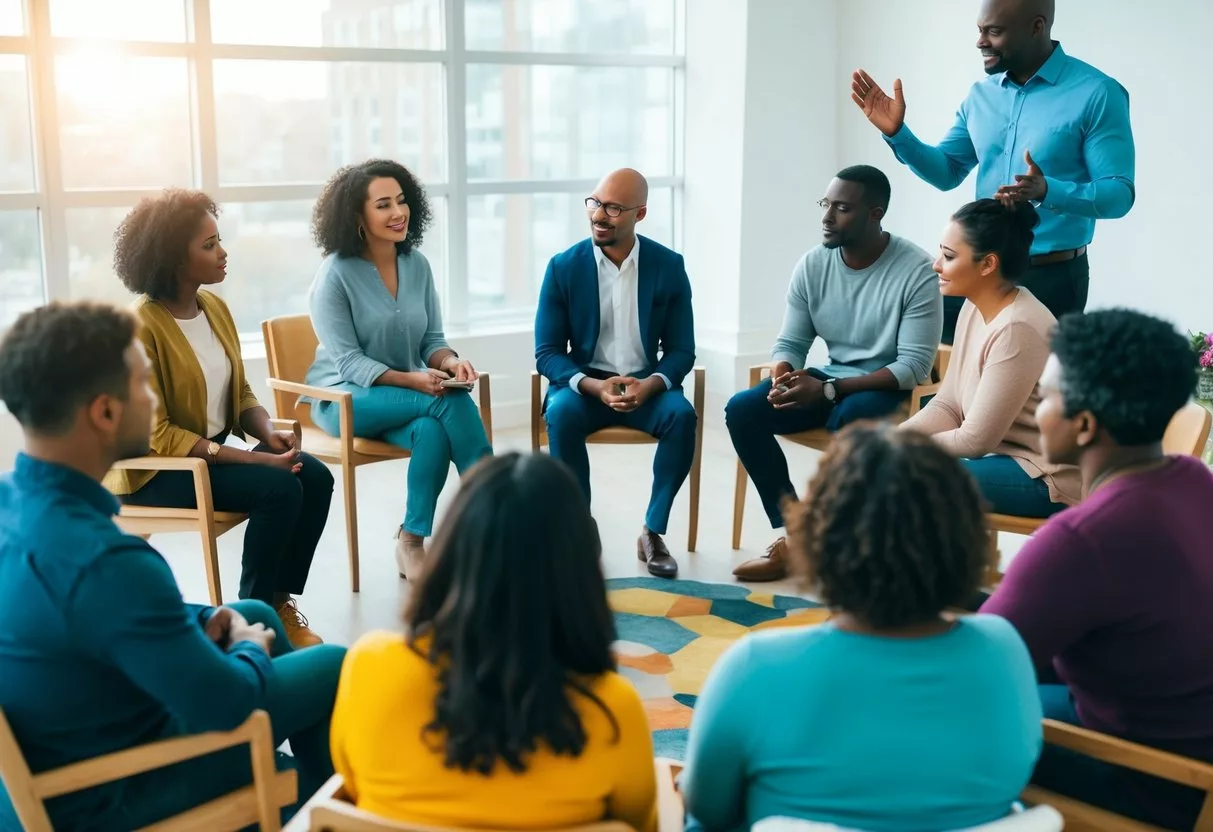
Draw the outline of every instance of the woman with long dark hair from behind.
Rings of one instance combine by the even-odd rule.
[[[396,820],[436,826],[542,829],[619,819],[640,832],[656,830],[656,787],[651,736],[641,701],[633,686],[616,672],[611,647],[616,635],[599,561],[601,544],[582,492],[567,467],[547,456],[514,454],[483,460],[469,474],[439,528],[405,614],[406,634],[375,632],[363,637],[351,648],[340,681],[331,734],[334,765],[359,808]]]
[[[1029,203],[1015,203],[1009,207],[992,198],[962,205],[945,228],[935,266],[943,296],[965,298],[958,321],[951,362],[938,393],[925,408],[902,424],[901,428],[931,435],[942,448],[960,459],[977,481],[990,509],[1000,514],[1046,518],[1081,499],[1081,479],[1076,466],[1052,464],[1044,455],[1035,413],[1040,397],[1038,382],[1050,352],[1049,341],[1056,320],[1046,306],[1016,282],[1028,270],[1037,212]]]
[[[864,830],[957,829],[980,825],[1007,815],[1028,780],[1041,748],[1041,710],[1029,653],[1014,628],[995,616],[950,617],[944,611],[970,599],[986,563],[986,535],[979,495],[960,464],[924,435],[860,422],[840,431],[826,452],[804,500],[785,506],[790,555],[806,586],[832,610],[832,620],[816,627],[779,629],[745,637],[726,652],[713,669],[695,706],[682,785],[692,829],[747,829],[766,817],[790,817]]]

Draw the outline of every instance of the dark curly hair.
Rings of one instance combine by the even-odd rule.
[[[218,206],[207,194],[194,190],[171,188],[157,196],[143,199],[124,218],[114,234],[113,268],[129,291],[156,299],[173,298],[176,294],[178,272],[187,261],[189,245],[204,215],[218,216]]]
[[[961,227],[966,241],[973,250],[975,259],[979,260],[989,254],[997,254],[1002,274],[1007,280],[1016,281],[1030,266],[1030,248],[1034,239],[1034,228],[1039,224],[1039,215],[1031,203],[1015,203],[1010,208],[998,200],[987,198],[968,203],[960,208],[951,218]]]
[[[314,207],[312,221],[313,239],[326,256],[335,252],[344,257],[361,256],[367,245],[359,230],[360,219],[363,215],[370,181],[383,177],[395,179],[399,184],[409,207],[410,216],[407,234],[404,240],[396,244],[398,253],[406,254],[422,243],[423,236],[432,221],[432,212],[422,184],[417,177],[401,164],[391,160],[373,159],[362,163],[342,167],[326,183]]]
[[[847,612],[874,629],[890,629],[929,622],[946,608],[971,601],[990,555],[982,501],[973,480],[960,463],[924,435],[885,424],[856,423],[839,432],[824,455],[803,501],[789,500],[784,510],[790,553],[808,588],[819,593],[827,606]]]
[[[442,753],[447,767],[489,775],[498,759],[516,773],[526,769],[528,756],[542,745],[555,753],[578,757],[588,740],[572,698],[583,696],[605,711],[618,736],[618,722],[590,688],[590,680],[616,668],[611,648],[616,636],[600,564],[601,545],[588,505],[570,470],[549,456],[512,453],[483,460],[468,474],[434,538],[419,585],[413,591],[405,615],[409,645],[440,669],[434,717],[423,732]]]
[[[104,393],[125,401],[128,397],[130,371],[124,355],[136,337],[137,323],[132,314],[108,304],[83,302],[65,303],[53,302],[20,315],[0,342],[0,398],[21,425],[33,433],[47,436],[60,435],[70,429],[80,409]]]
[[[1068,418],[1088,410],[1113,440],[1122,445],[1145,445],[1161,441],[1172,416],[1187,403],[1197,382],[1190,341],[1166,321],[1126,308],[1067,314],[1059,320],[1052,339],[1052,349],[1061,366],[1061,392]]]

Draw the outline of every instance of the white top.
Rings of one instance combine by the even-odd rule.
[[[222,432],[227,426],[230,407],[232,368],[230,360],[210,324],[205,314],[200,312],[197,316],[188,320],[174,319],[193,349],[204,376],[207,394],[207,435],[212,438]]]

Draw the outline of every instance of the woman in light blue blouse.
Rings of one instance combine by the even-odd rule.
[[[436,503],[452,461],[461,474],[492,451],[477,410],[467,390],[445,387],[443,381],[475,382],[477,374],[471,363],[451,349],[445,339],[431,268],[425,256],[416,250],[432,217],[421,182],[401,164],[385,160],[372,160],[340,169],[327,183],[314,207],[312,235],[325,254],[310,292],[310,314],[320,343],[306,380],[310,384],[349,391],[353,398],[355,435],[379,439],[410,450],[405,518],[397,534],[396,559],[401,576],[414,580],[424,560],[424,540],[432,531]],[[333,436],[338,434],[338,409],[334,402],[313,402],[313,422]]]
[[[715,665],[695,706],[682,784],[691,828],[715,830],[747,828],[766,817],[790,817],[864,830],[953,830],[981,825],[1006,816],[1028,781],[1042,746],[1041,710],[1032,661],[1016,630],[1005,619],[982,615],[954,618],[943,613],[970,600],[982,574],[987,548],[981,501],[971,475],[928,438],[888,426],[857,424],[838,434],[821,462],[804,501],[785,506],[790,556],[833,614],[830,620],[816,627],[774,630],[741,639]]]

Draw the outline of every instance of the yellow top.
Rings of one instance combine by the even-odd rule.
[[[571,699],[586,731],[587,743],[579,757],[557,756],[540,744],[523,773],[515,773],[499,762],[490,776],[445,767],[431,735],[423,738],[423,727],[433,719],[438,686],[436,669],[407,645],[403,635],[379,631],[364,635],[348,652],[341,673],[331,727],[331,751],[336,772],[343,776],[346,791],[359,808],[393,820],[423,825],[527,830],[556,828],[612,820],[624,821],[640,832],[655,832],[657,824],[656,790],[651,733],[640,698],[631,683],[615,672],[605,673],[588,687],[613,714],[618,726],[618,737],[602,708],[576,692]]]
[[[207,391],[205,378],[192,346],[168,309],[144,295],[135,301],[131,309],[140,322],[139,335],[152,366],[151,385],[159,401],[152,422],[150,443],[152,455],[184,457],[207,431]],[[259,405],[245,376],[236,325],[226,304],[218,296],[206,291],[199,291],[197,297],[199,306],[231,362],[231,408],[226,429],[243,437],[239,417],[244,411]],[[135,492],[155,476],[154,472],[111,470],[103,482],[113,494],[126,495]]]

